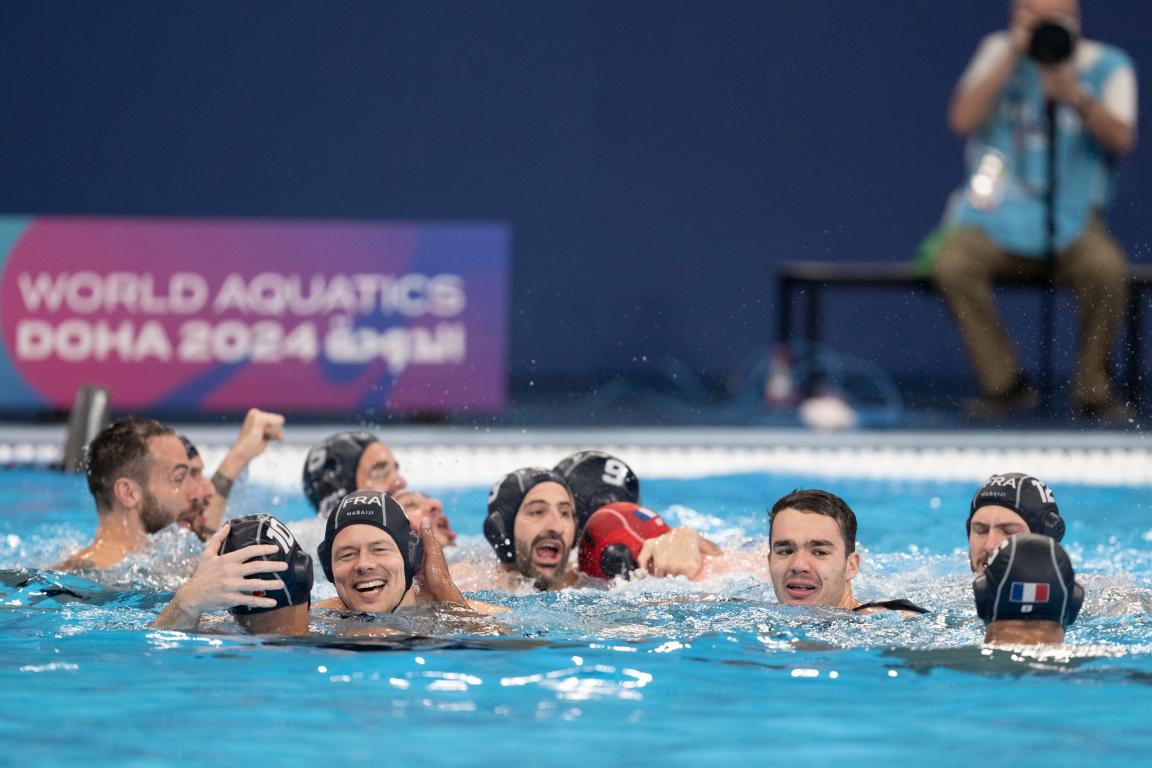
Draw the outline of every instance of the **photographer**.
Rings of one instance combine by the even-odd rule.
[[[1056,279],[1071,286],[1077,297],[1081,333],[1079,356],[1071,388],[1074,415],[1122,424],[1136,414],[1115,396],[1108,372],[1109,355],[1128,301],[1128,266],[1120,247],[1105,228],[1101,210],[1110,202],[1114,159],[1133,148],[1137,106],[1135,71],[1128,56],[1117,48],[1080,37],[1080,11],[1076,0],[1015,0],[1009,29],[986,37],[957,86],[949,112],[950,127],[966,139],[968,182],[952,196],[945,219],[948,232],[933,263],[934,277],[962,333],[981,388],[981,396],[969,402],[968,412],[975,417],[990,417],[1034,408],[1037,396],[998,320],[991,289],[997,278]]]

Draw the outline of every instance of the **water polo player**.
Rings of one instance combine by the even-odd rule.
[[[642,567],[655,576],[684,576],[695,579],[701,575],[706,557],[721,555],[721,549],[688,526],[660,529],[640,519],[610,517],[598,524],[591,537],[585,536],[587,524],[595,512],[606,505],[622,503],[638,506],[640,502],[640,479],[623,460],[600,450],[585,450],[571,454],[556,465],[554,471],[562,477],[572,493],[576,510],[576,529],[583,549],[585,539],[589,539],[587,546],[590,550],[597,549],[601,535],[611,531],[622,536],[616,543],[632,542],[638,545],[637,551],[630,553],[637,564],[631,568]],[[637,526],[625,525],[643,534],[642,541],[616,527],[622,521],[626,523],[635,522]],[[591,573],[580,568],[589,575],[599,577],[603,571],[596,569]]]
[[[405,605],[421,603],[450,603],[483,610],[484,604],[467,602],[452,581],[430,519],[424,518],[419,532],[413,531],[403,508],[389,494],[377,491],[359,490],[344,496],[327,518],[324,539],[318,549],[318,558],[326,578],[334,584],[338,596],[318,603],[316,607],[370,613],[387,613]]]
[[[155,622],[157,627],[195,631],[204,613],[227,608],[242,627],[252,633],[299,634],[308,632],[310,596],[313,580],[312,558],[302,550],[287,526],[273,516],[262,514],[237,518],[217,531],[208,541],[194,574],[177,591]]]
[[[522,468],[506,475],[490,491],[487,514],[483,526],[485,537],[492,546],[505,573],[515,573],[532,580],[538,590],[555,590],[570,586],[576,581],[576,574],[569,568],[570,554],[575,544],[577,525],[575,501],[564,478],[553,470],[542,468]]]
[[[97,527],[91,544],[54,566],[53,570],[70,571],[107,569],[146,547],[149,535],[160,531],[199,504],[201,489],[191,478],[188,454],[184,445],[173,430],[153,420],[130,416],[112,423],[96,435],[88,446],[85,472],[98,514]]]
[[[640,567],[641,555],[644,546],[648,541],[668,533],[670,528],[659,514],[632,502],[614,502],[601,507],[593,513],[583,528],[578,548],[579,572],[594,578],[607,579],[618,577],[628,578],[631,573]]]
[[[209,529],[206,517],[206,510],[216,496],[213,484],[204,474],[204,461],[195,445],[184,434],[177,434],[184,446],[189,464],[189,482],[196,486],[195,495],[190,505],[178,514],[176,521],[180,527],[190,530],[201,540],[206,541],[217,528]]]
[[[1075,573],[1067,553],[1052,537],[1032,533],[1012,535],[1000,544],[988,559],[983,572],[972,582],[977,613],[986,625],[985,643],[1013,644],[1062,643],[1065,629],[1076,620],[1084,600],[1084,589],[1075,580]]]
[[[776,597],[781,604],[801,606],[823,605],[866,613],[877,610],[896,610],[913,614],[927,612],[904,599],[860,603],[854,596],[851,583],[859,570],[861,559],[856,547],[857,518],[854,512],[842,498],[822,490],[796,490],[776,501],[769,513],[770,536],[769,569]]]
[[[342,432],[331,436],[312,448],[307,455],[303,472],[303,483],[305,494],[318,514],[327,515],[348,494],[357,489],[394,493],[406,487],[406,479],[400,472],[400,466],[391,449],[370,432],[360,430]]]
[[[991,476],[972,499],[967,524],[970,564],[972,572],[982,573],[989,556],[1005,540],[1012,535],[1029,532],[1048,536],[1060,543],[1065,531],[1065,525],[1051,490],[1037,478],[1023,473],[1005,473]]]

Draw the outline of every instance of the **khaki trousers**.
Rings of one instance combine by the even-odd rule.
[[[1018,357],[1001,324],[993,300],[993,284],[998,278],[1017,277],[1041,280],[1047,274],[1045,261],[1005,252],[982,230],[967,226],[948,238],[941,246],[933,265],[933,277],[958,325],[984,396],[994,397],[1007,393],[1023,373]],[[1084,234],[1056,256],[1055,278],[1071,287],[1076,297],[1079,320],[1079,349],[1072,394],[1075,407],[1101,406],[1115,399],[1108,370],[1111,350],[1127,306],[1129,269],[1122,251],[1097,216],[1092,218]]]

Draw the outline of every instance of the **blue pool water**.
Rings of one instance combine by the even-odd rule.
[[[198,546],[179,531],[162,532],[153,547],[101,585],[40,570],[90,538],[95,514],[81,479],[34,470],[0,470],[0,570],[0,764],[113,766],[192,765],[401,765],[405,759],[436,765],[826,765],[837,759],[944,766],[996,760],[1006,765],[1126,765],[1143,763],[1152,752],[1152,506],[1147,488],[1052,483],[1069,526],[1065,543],[1088,591],[1087,606],[1062,647],[1041,653],[982,649],[963,546],[971,482],[864,480],[764,473],[645,480],[644,501],[669,519],[702,527],[743,565],[693,584],[680,579],[635,581],[611,591],[580,590],[544,595],[477,594],[507,607],[504,635],[487,625],[463,635],[431,614],[401,616],[395,625],[418,636],[387,641],[341,638],[341,621],[321,616],[310,638],[266,640],[236,634],[227,620],[215,635],[152,630],[149,625],[179,581],[170,571],[191,570]],[[856,583],[857,598],[907,597],[934,610],[927,617],[847,616],[777,606],[756,548],[767,534],[765,508],[782,493],[807,486],[824,486],[844,496],[858,512],[864,564]],[[302,498],[278,486],[250,482],[235,495],[230,514],[272,510],[313,543],[319,535]],[[452,559],[492,558],[479,533],[487,486],[437,488],[463,541]],[[316,595],[332,594],[321,578]]]

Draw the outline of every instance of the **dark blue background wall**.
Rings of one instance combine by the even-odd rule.
[[[641,375],[670,355],[711,378],[742,369],[775,333],[773,262],[780,259],[906,259],[940,214],[946,194],[959,182],[961,143],[947,132],[944,113],[952,86],[982,35],[1005,24],[1008,1],[894,0],[538,2],[203,2],[4,2],[0,10],[0,212],[508,220],[514,229],[511,371],[514,380],[588,379],[621,371]],[[846,299],[830,320],[831,339],[909,380],[962,376],[966,369],[951,325],[933,298],[896,295],[882,299]],[[1134,260],[1151,261],[1148,204],[1152,195],[1149,152],[1140,150],[1127,161],[1112,223]],[[1152,4],[1140,0],[1087,3],[1086,34],[1121,45],[1137,58],[1142,84],[1152,82],[1143,51],[1152,29]],[[1061,360],[1071,355],[1071,319],[1062,317]],[[1035,304],[1023,299],[1012,322],[1027,326]]]

